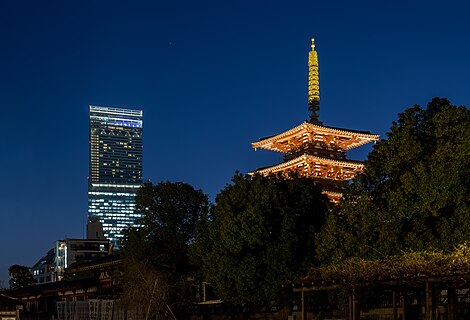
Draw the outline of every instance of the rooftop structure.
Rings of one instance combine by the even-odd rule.
[[[264,149],[283,153],[285,162],[264,168],[259,168],[254,172],[262,175],[281,174],[288,176],[289,172],[294,172],[302,176],[309,177],[315,179],[333,203],[338,203],[342,195],[341,191],[344,183],[363,171],[365,165],[360,161],[347,159],[346,151],[378,140],[380,136],[372,134],[368,131],[360,131],[326,126],[319,120],[320,100],[318,64],[318,55],[315,49],[313,38],[308,60],[309,73],[308,90],[308,102],[311,119],[289,130],[260,140],[251,144],[254,149]]]

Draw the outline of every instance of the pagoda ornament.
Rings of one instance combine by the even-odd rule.
[[[322,124],[318,119],[318,115],[320,99],[319,82],[319,74],[318,67],[319,69],[318,59],[318,55],[315,49],[314,39],[312,38],[311,52],[309,52],[308,61],[309,72],[308,79],[308,102],[310,114],[310,122],[315,123]]]
[[[264,168],[260,168],[250,174],[260,174],[266,176],[276,174],[280,174],[289,177],[291,171],[301,176],[312,178],[321,186],[323,191],[333,203],[338,204],[342,196],[341,192],[346,182],[364,170],[364,163],[360,161],[347,159],[346,151],[371,142],[376,142],[380,136],[372,134],[368,131],[362,131],[326,126],[319,120],[320,101],[319,80],[319,70],[318,55],[315,49],[314,39],[312,39],[311,51],[308,56],[308,104],[310,113],[309,120],[289,130],[267,138],[262,138],[258,141],[251,144],[254,149],[264,149],[283,153],[284,162]]]

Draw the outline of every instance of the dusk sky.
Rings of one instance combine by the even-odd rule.
[[[0,104],[3,127],[0,161],[2,183],[0,187],[0,281],[8,285],[8,267],[13,264],[32,265],[52,247],[55,240],[71,237],[82,238],[87,214],[87,186],[89,151],[88,105],[144,109],[144,133],[143,176],[155,183],[163,180],[186,182],[208,194],[211,199],[228,183],[236,170],[246,173],[260,167],[281,162],[281,154],[252,149],[250,143],[264,137],[290,129],[307,119],[307,58],[313,36],[319,57],[321,107],[320,118],[326,125],[371,131],[384,137],[398,113],[414,104],[424,105],[436,96],[449,98],[453,104],[470,106],[470,5],[464,1],[185,1],[25,1],[4,0],[0,2]],[[365,159],[370,146],[349,154],[353,158]]]

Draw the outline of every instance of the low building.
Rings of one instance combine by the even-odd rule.
[[[55,277],[55,252],[54,247],[47,252],[47,254],[36,262],[31,269],[32,274],[37,283],[45,283],[57,281]]]
[[[55,269],[56,281],[62,280],[67,268],[74,265],[88,262],[108,255],[109,251],[109,240],[79,239],[65,238],[67,239],[55,241]]]
[[[120,296],[121,290],[118,269],[121,263],[121,255],[115,253],[84,263],[77,263],[67,268],[64,280],[60,281],[39,284],[23,288],[7,291],[8,295],[17,298],[9,300],[8,312],[15,310],[12,302],[24,305],[24,309],[21,313],[23,319],[49,320],[54,319],[110,319],[108,314],[103,312],[104,308],[115,313],[114,319],[118,319],[118,315],[123,309],[113,302]],[[1,312],[2,300],[0,295],[0,320],[19,320],[19,318],[1,318]],[[92,317],[91,313],[96,308],[100,309],[98,317]]]
[[[21,319],[19,314],[23,307],[23,305],[20,299],[16,299],[5,295],[1,293],[0,294],[0,320],[17,320]]]
[[[55,241],[54,247],[49,250],[45,256],[40,259],[31,269],[31,273],[36,280],[38,284],[54,282],[63,280],[65,272],[67,268],[76,264],[83,264],[108,255],[111,251],[109,241],[105,238],[101,222],[96,219],[88,221],[87,228],[87,239],[81,239],[67,238]]]
[[[109,241],[105,239],[101,240],[97,239],[79,239],[67,238],[65,239],[56,241],[54,247],[31,268],[31,272],[38,284],[54,282],[63,280],[67,268],[74,265],[88,262],[109,255]]]

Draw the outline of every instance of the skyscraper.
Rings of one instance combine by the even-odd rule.
[[[115,245],[122,236],[121,230],[130,225],[134,225],[136,219],[141,216],[135,212],[135,195],[137,190],[142,183],[142,110],[134,110],[108,107],[90,106],[90,171],[88,187],[88,219],[97,218],[102,222],[105,236]]]

